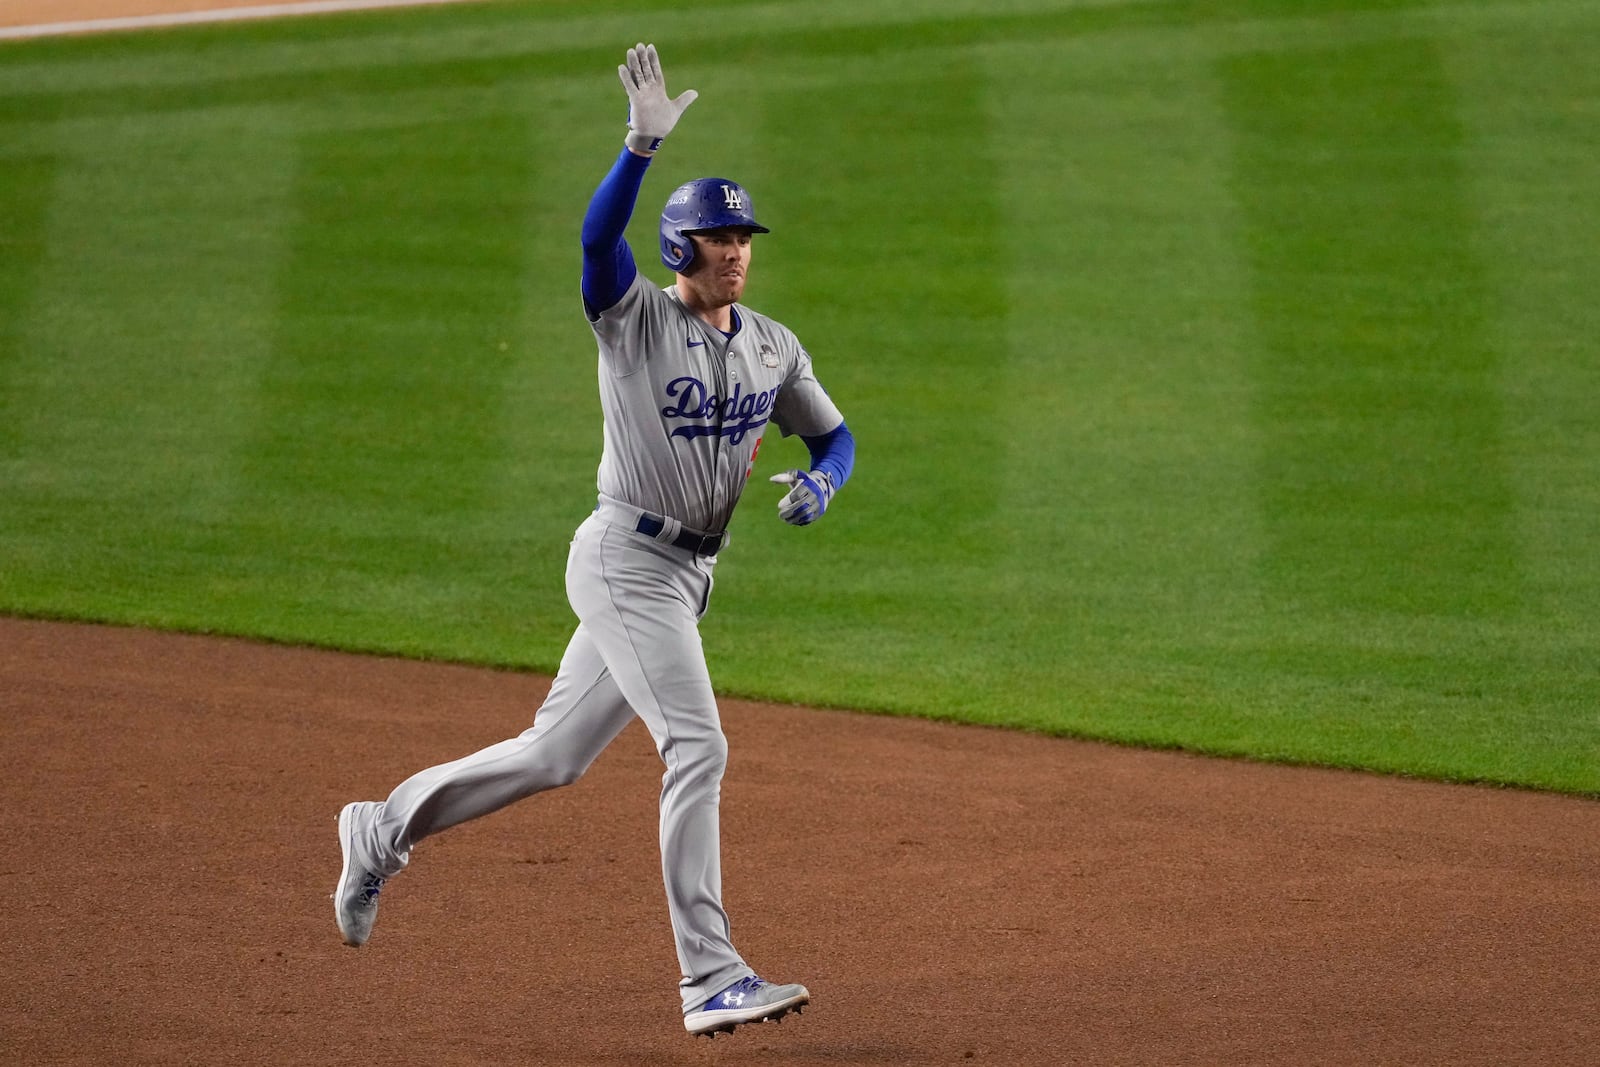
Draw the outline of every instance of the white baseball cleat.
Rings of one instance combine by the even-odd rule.
[[[341,874],[333,896],[337,924],[344,942],[354,948],[365,944],[370,937],[376,918],[380,893],[386,881],[385,877],[364,867],[358,855],[354,838],[359,826],[379,804],[375,802],[356,802],[347,805],[341,810],[338,821],[340,842],[343,855]]]
[[[809,1002],[809,992],[804,986],[796,984],[774,985],[752,975],[735,983],[712,997],[700,1007],[685,1014],[685,1029],[695,1036],[704,1034],[713,1039],[717,1033],[731,1033],[738,1025],[771,1021],[776,1022],[792,1011],[798,1015]]]

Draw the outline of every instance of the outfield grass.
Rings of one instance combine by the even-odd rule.
[[[658,201],[685,177],[722,173],[746,183],[774,234],[758,242],[749,301],[797,329],[858,436],[858,474],[822,525],[783,527],[760,487],[737,516],[704,632],[715,679],[730,694],[959,719],[1208,752],[1600,794],[1600,207],[1593,196],[1600,130],[1600,5],[1592,2],[911,2],[642,5],[513,2],[0,46],[0,609],[552,670],[573,623],[560,587],[567,538],[591,505],[600,438],[592,341],[576,302],[578,218],[620,143],[626,106],[612,70],[628,43],[656,40],[674,86],[703,93],[654,165],[631,237],[648,265]],[[756,481],[804,456],[774,436]]]

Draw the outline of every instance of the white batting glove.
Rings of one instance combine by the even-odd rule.
[[[630,103],[629,132],[625,142],[628,148],[642,155],[653,155],[673,128],[683,112],[699,96],[696,90],[686,90],[675,99],[668,99],[664,78],[655,46],[642,43],[627,51],[626,62],[617,69]]]
[[[831,476],[821,470],[803,471],[797,469],[771,476],[770,482],[792,486],[789,493],[780,500],[778,507],[780,516],[785,522],[799,526],[807,525],[819,519],[825,511],[836,489]]]

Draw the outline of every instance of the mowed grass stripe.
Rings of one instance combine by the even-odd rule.
[[[23,600],[26,573],[55,568],[51,534],[60,519],[50,501],[50,485],[56,476],[54,454],[38,441],[55,419],[52,389],[60,374],[56,366],[34,348],[31,314],[52,253],[48,224],[60,167],[60,159],[51,154],[0,159],[0,598],[12,603],[32,603],[43,609],[55,608],[48,598]]]
[[[53,155],[33,155],[0,160],[0,439],[6,446],[0,457],[11,480],[27,480],[19,452],[24,439],[24,422],[39,416],[41,408],[31,399],[47,367],[24,355],[28,347],[27,319],[51,250],[47,228],[60,161]]]
[[[1254,569],[1260,534],[1252,503],[1253,428],[1245,417],[1252,385],[1244,365],[1250,337],[1239,329],[1246,282],[1234,246],[1236,212],[1225,190],[1227,132],[1212,80],[1211,52],[1203,37],[1166,51],[1160,65],[1130,61],[1129,51],[1082,46],[1008,45],[991,48],[991,115],[1006,164],[1004,203],[1011,359],[995,386],[1010,400],[1004,514],[996,531],[1010,554],[993,592],[1004,640],[993,642],[1011,706],[993,702],[996,717],[1170,745],[1183,739],[1182,720],[1204,708],[1218,750],[1245,751],[1249,741],[1227,722],[1237,709],[1213,690],[1231,669],[1209,651],[1216,634],[1253,629],[1258,600]]]
[[[1532,26],[1497,37],[1474,37],[1457,42],[1450,56],[1451,75],[1462,85],[1460,112],[1471,137],[1469,188],[1478,222],[1476,246],[1492,289],[1488,327],[1502,356],[1500,374],[1525,579],[1535,589],[1544,632],[1565,638],[1575,652],[1566,668],[1588,678],[1596,716],[1600,708],[1600,568],[1595,562],[1600,542],[1600,417],[1596,416],[1600,371],[1594,340],[1600,333],[1600,212],[1595,209],[1595,161],[1600,158],[1600,66],[1590,61],[1600,37],[1600,9],[1590,5],[1589,24],[1576,33]]]
[[[258,423],[241,467],[255,505],[235,518],[257,541],[261,566],[318,575],[316,582],[275,588],[269,577],[256,610],[267,612],[270,632],[359,647],[447,654],[461,649],[437,647],[438,635],[471,622],[515,551],[497,501],[502,383],[511,365],[510,344],[527,282],[525,205],[535,177],[527,123],[518,117],[488,117],[476,122],[428,122],[305,137],[299,146],[290,246],[277,278],[277,326],[270,360],[261,378]]]
[[[1263,575],[1285,609],[1484,616],[1516,610],[1523,600],[1502,431],[1498,356],[1486,333],[1487,286],[1472,243],[1473,221],[1463,175],[1455,93],[1432,42],[1398,39],[1350,47],[1238,57],[1221,65],[1238,154],[1233,183],[1245,222],[1260,348],[1253,368],[1260,381],[1255,415],[1262,432],[1261,502],[1269,544]]]
[[[271,147],[199,144],[173,129],[153,146],[139,137],[131,143],[109,132],[93,145],[64,139],[48,208],[47,251],[38,270],[38,284],[17,316],[25,343],[6,363],[27,379],[17,390],[15,432],[31,473],[8,486],[18,512],[66,522],[66,530],[22,522],[13,546],[18,586],[7,598],[18,607],[164,625],[204,625],[210,620],[194,608],[218,595],[213,553],[232,539],[215,525],[231,510],[231,450],[249,424],[251,383],[271,321],[267,280],[275,251],[284,169]]]

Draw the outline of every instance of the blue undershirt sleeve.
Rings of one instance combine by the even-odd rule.
[[[624,233],[637,199],[644,175],[650,161],[624,148],[616,162],[595,191],[584,217],[580,236],[583,254],[581,292],[591,318],[613,306],[621,299],[638,275],[637,267]]]
[[[836,490],[842,487],[853,471],[855,448],[853,435],[842,421],[838,427],[826,434],[815,436],[801,436],[811,455],[811,468],[825,472],[832,478]]]

